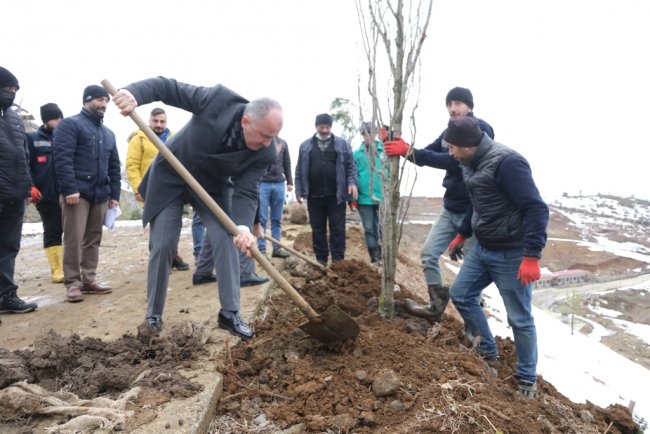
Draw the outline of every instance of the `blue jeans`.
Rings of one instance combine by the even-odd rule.
[[[379,205],[363,205],[359,204],[357,209],[359,214],[364,231],[365,241],[368,249],[374,249],[378,247],[380,238],[379,215],[378,213]]]
[[[466,213],[453,213],[443,207],[441,214],[433,225],[426,239],[421,251],[421,259],[425,278],[427,285],[443,285],[441,271],[439,263],[440,256],[447,251],[449,243],[454,239],[463,220]],[[466,255],[474,243],[473,238],[467,240],[463,250]]]
[[[269,217],[269,207],[270,209],[270,226],[272,239],[281,240],[281,222],[285,198],[285,186],[284,182],[261,182],[259,190],[259,213],[262,230],[266,233],[266,228]],[[262,251],[266,251],[266,241],[263,237],[258,240],[258,249]],[[273,243],[273,250],[277,249],[279,246]]]
[[[532,284],[524,286],[517,276],[523,253],[523,248],[495,250],[486,249],[477,242],[470,252],[465,258],[461,268],[450,290],[450,298],[464,320],[466,330],[470,336],[481,338],[477,348],[480,354],[487,357],[498,355],[498,350],[484,313],[480,305],[481,291],[490,284],[495,283],[504,302],[508,323],[513,331],[517,362],[516,377],[532,382],[536,381],[536,367],[538,359],[536,329],[532,312]]]

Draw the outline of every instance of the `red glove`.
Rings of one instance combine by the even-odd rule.
[[[350,202],[349,203],[349,207],[351,211],[356,211],[357,209],[357,201],[352,201]]]
[[[522,284],[525,286],[540,279],[541,275],[539,259],[534,257],[523,257],[520,266],[519,271],[517,275],[517,279],[522,281]]]
[[[449,256],[452,261],[457,261],[463,258],[464,254],[462,249],[466,240],[467,239],[459,234],[457,234],[448,247]]]
[[[410,147],[401,137],[397,137],[395,140],[384,143],[384,148],[387,155],[392,157],[399,156],[405,157],[409,151]]]
[[[388,130],[384,127],[383,126],[380,130],[380,138],[382,142],[386,142],[388,139],[389,133],[388,135]]]
[[[42,194],[37,187],[33,186],[31,188],[31,203],[36,203],[42,198]]]

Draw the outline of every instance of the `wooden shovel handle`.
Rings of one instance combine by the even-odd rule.
[[[328,268],[319,262],[308,256],[307,256],[284,243],[271,237],[271,236],[265,234],[264,238],[269,241],[276,244],[281,247],[287,250],[294,255],[302,259],[312,265],[325,272],[327,272]]]
[[[225,227],[231,235],[236,236],[239,232],[237,226],[175,156],[135,111],[132,111],[129,116],[143,132],[180,176],[208,207]],[[321,321],[320,317],[306,301],[273,266],[266,257],[261,254],[258,249],[255,242],[252,247],[249,249],[253,257],[271,277],[277,284],[298,306],[303,313],[312,321],[317,322]],[[117,90],[106,78],[100,82],[110,95],[114,96]]]

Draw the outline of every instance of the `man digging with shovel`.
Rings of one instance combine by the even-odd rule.
[[[275,146],[270,146],[282,128],[283,120],[282,108],[276,100],[261,98],[250,102],[223,86],[201,87],[180,83],[173,79],[157,77],[130,84],[119,90],[114,97],[114,102],[125,117],[133,112],[137,106],[157,101],[189,111],[193,114],[191,120],[167,142],[169,149],[213,199],[238,226],[240,232],[234,239],[205,203],[187,185],[170,164],[160,153],[150,167],[139,187],[139,193],[145,198],[142,225],[150,224],[150,255],[148,269],[146,322],[157,332],[162,329],[162,317],[167,291],[171,261],[177,249],[182,223],[183,204],[190,202],[206,227],[219,279],[219,296],[221,307],[218,318],[218,325],[245,340],[253,338],[253,332],[239,315],[240,301],[239,262],[237,248],[244,253],[258,241],[247,229],[253,225],[257,204],[257,187],[267,168],[276,158]]]

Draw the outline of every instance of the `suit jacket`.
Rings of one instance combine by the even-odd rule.
[[[139,105],[157,101],[189,111],[194,114],[189,122],[168,141],[169,149],[206,190],[210,195],[226,205],[224,210],[236,224],[252,226],[257,207],[258,185],[267,168],[276,158],[275,145],[255,151],[246,148],[230,149],[224,146],[224,140],[234,122],[240,122],[244,107],[248,101],[220,84],[209,88],[180,83],[173,79],[158,77],[134,83],[125,87],[133,94]],[[146,200],[142,218],[144,226],[150,222],[161,210],[187,191],[187,185],[160,153],[149,168],[138,190]]]

